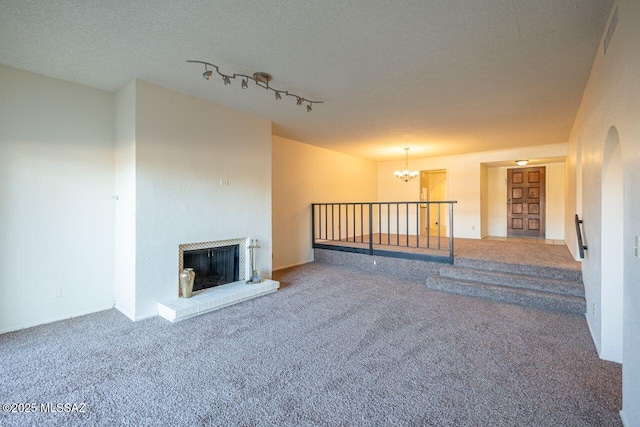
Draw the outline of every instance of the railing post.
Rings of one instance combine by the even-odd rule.
[[[450,233],[449,240],[449,255],[451,264],[454,264],[454,236],[453,231],[454,233],[453,226],[453,203],[449,202],[449,235]]]
[[[373,255],[373,211],[372,209],[373,203],[369,203],[369,255]]]
[[[316,247],[315,246],[315,204],[312,203],[311,206],[312,210],[311,214],[312,240],[312,248]]]

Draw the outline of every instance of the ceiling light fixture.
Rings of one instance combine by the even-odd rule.
[[[527,160],[520,160],[516,161],[516,164],[520,166],[525,166],[527,165],[529,161]]]
[[[414,171],[410,171],[408,167],[408,153],[409,149],[407,146],[405,149],[404,147],[405,153],[405,169],[402,171],[395,171],[394,174],[396,177],[406,182],[418,176],[419,172],[415,170]]]
[[[256,72],[251,76],[240,74],[236,74],[228,75],[221,73],[218,66],[207,62],[196,60],[188,60],[185,62],[204,64],[205,68],[203,76],[206,80],[210,80],[213,71],[208,69],[209,66],[213,68],[222,78],[225,85],[231,85],[231,79],[242,78],[241,88],[246,89],[248,86],[248,80],[253,80],[256,84],[264,89],[274,91],[276,100],[281,100],[281,94],[294,97],[297,105],[303,105],[303,103],[307,103],[307,112],[311,112],[313,104],[323,103],[325,101],[317,101],[309,100],[288,91],[278,90],[271,87],[268,83],[273,79],[270,74],[262,72]]]

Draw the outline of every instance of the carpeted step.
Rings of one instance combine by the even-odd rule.
[[[456,257],[454,263],[455,266],[470,268],[480,270],[497,271],[505,273],[519,274],[542,277],[552,279],[568,281],[582,282],[582,274],[580,269],[572,269],[560,267],[540,266],[534,265],[509,263],[497,261],[490,261],[468,258]]]
[[[583,298],[533,290],[502,286],[445,277],[438,275],[428,277],[426,284],[429,289],[437,290],[498,301],[543,309],[575,314],[584,314],[586,311],[586,304]]]
[[[573,296],[584,297],[584,285],[580,282],[545,278],[545,277],[500,272],[467,268],[467,267],[444,266],[439,270],[440,275],[445,277],[494,285],[507,286]]]

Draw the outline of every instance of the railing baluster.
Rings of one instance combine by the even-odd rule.
[[[453,264],[454,262],[454,246],[453,223],[453,203],[449,203],[448,205],[449,213],[449,253],[450,263]]]
[[[311,206],[312,210],[311,211],[312,233],[312,247],[314,247],[316,240],[316,230],[315,211],[315,206],[313,203]]]
[[[419,204],[417,203],[415,204],[416,208],[416,247],[419,248],[420,246],[419,237],[420,233],[419,226]]]
[[[369,203],[369,255],[373,255],[373,239],[372,235],[373,231],[373,218],[372,207],[372,203]]]
[[[362,232],[362,228],[363,226],[362,221],[364,218],[363,214],[362,213],[363,206],[361,202],[360,205],[360,243],[364,243],[364,236]]]
[[[441,207],[440,203],[437,204],[438,208],[438,219],[437,223],[438,233],[438,250],[442,249],[441,248],[441,231],[442,227],[441,222]]]
[[[405,210],[406,218],[405,222],[406,228],[406,245],[408,248],[409,244],[409,212],[408,203],[405,203]]]
[[[396,246],[399,246],[399,203],[394,204],[396,205]]]
[[[390,239],[391,234],[390,225],[390,203],[387,203],[387,218],[388,222],[387,227],[387,245],[389,245],[391,244]]]
[[[349,229],[349,221],[348,217],[349,211],[349,205],[347,204],[345,204],[345,230],[346,234],[345,237],[345,241],[349,241],[348,235]]]
[[[426,204],[426,226],[425,231],[426,229],[427,243],[427,248],[430,248],[430,211],[431,205],[428,201]]]
[[[335,241],[335,204],[332,204],[332,214],[331,218],[332,228],[332,241]]]

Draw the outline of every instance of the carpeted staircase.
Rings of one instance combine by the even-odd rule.
[[[428,278],[427,288],[476,297],[491,299],[497,301],[574,314],[584,314],[586,310],[581,270],[553,267],[548,267],[464,258],[456,258],[454,266],[447,265],[440,268],[439,273]]]

